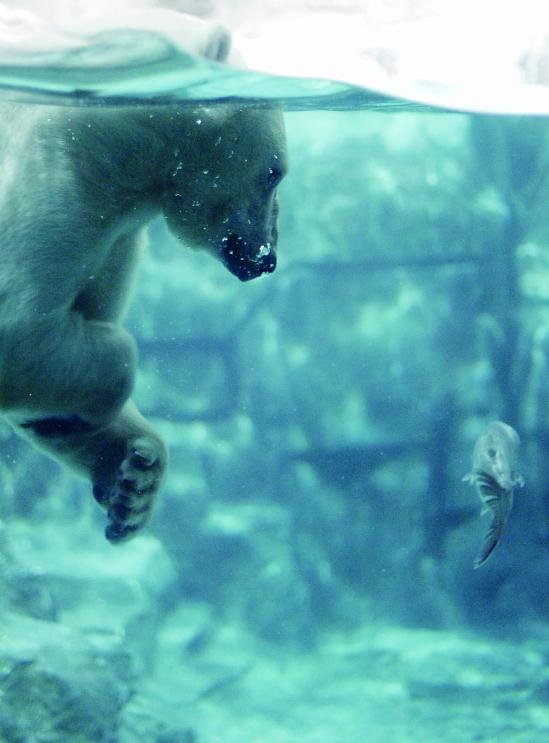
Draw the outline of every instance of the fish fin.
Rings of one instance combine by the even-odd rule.
[[[492,520],[488,530],[485,536],[480,550],[474,562],[474,569],[477,569],[484,564],[493,552],[499,542],[505,525],[512,507],[513,497],[512,490],[500,490],[499,493],[495,493],[490,497],[485,500],[484,511],[490,511],[492,515]]]
[[[462,482],[467,482],[473,485],[474,485],[475,481],[474,473],[473,472],[469,472],[462,477]]]

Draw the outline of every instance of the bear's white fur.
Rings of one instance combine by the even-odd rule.
[[[15,428],[43,450],[91,478],[96,499],[108,512],[107,538],[114,543],[129,538],[146,523],[166,466],[166,445],[130,400],[136,365],[136,344],[121,324],[132,276],[143,241],[143,228],[154,215],[163,212],[173,233],[191,246],[212,253],[243,281],[275,269],[277,186],[286,169],[286,148],[282,116],[277,110],[223,105],[193,107],[177,106],[99,108],[4,105],[0,106],[0,410]],[[227,54],[227,45],[214,45],[215,54]]]

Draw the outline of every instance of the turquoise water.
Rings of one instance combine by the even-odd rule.
[[[545,742],[549,734],[547,547],[549,504],[547,496],[549,271],[546,165],[549,157],[549,130],[544,117],[450,114],[446,93],[436,114],[428,103],[335,82],[273,78],[199,62],[156,39],[142,46],[118,37],[78,58],[60,55],[0,68],[3,97],[33,107],[44,104],[151,104],[283,100],[291,169],[281,184],[277,271],[243,285],[213,260],[174,241],[161,220],[153,221],[125,325],[136,339],[140,357],[135,399],[169,444],[170,466],[153,520],[141,537],[115,548],[102,537],[106,518],[91,496],[90,487],[2,426],[0,438],[0,742],[303,743]],[[489,562],[476,572],[472,565],[486,527],[475,491],[461,479],[470,469],[474,441],[487,422],[499,417],[521,434],[520,466],[524,479],[501,543]],[[45,180],[43,189],[52,194],[56,182]]]

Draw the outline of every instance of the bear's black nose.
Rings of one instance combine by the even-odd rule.
[[[276,253],[272,252],[267,255],[263,256],[260,263],[262,273],[270,273],[274,272],[276,268],[277,262]]]
[[[238,235],[230,235],[224,243],[222,254],[222,259],[228,270],[236,276],[242,281],[248,281],[258,277],[264,273],[272,273],[276,268],[276,255],[269,244],[267,247],[261,247],[255,256],[251,257],[248,252],[248,246]]]

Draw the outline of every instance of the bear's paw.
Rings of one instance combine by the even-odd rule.
[[[156,494],[161,484],[166,464],[166,454],[164,446],[160,440],[151,436],[141,436],[128,443],[127,452],[115,473],[114,478],[111,482],[105,479],[96,481],[93,486],[93,494],[98,503],[106,509],[109,521],[105,531],[106,538],[112,543],[119,543],[127,541],[135,536],[150,519]]]

